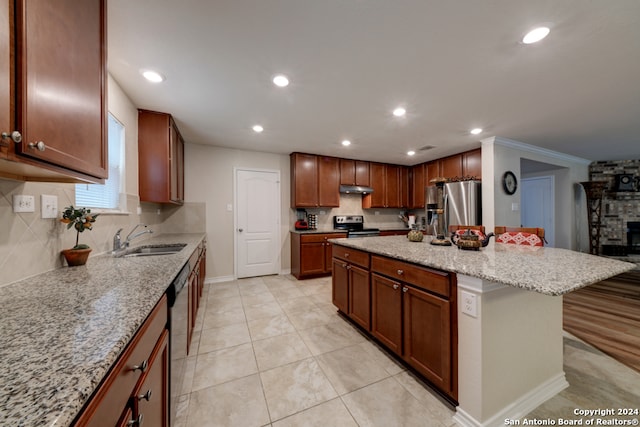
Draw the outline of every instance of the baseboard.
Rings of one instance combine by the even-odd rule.
[[[282,275],[287,275],[291,274],[291,270],[290,268],[288,269],[282,269],[279,274]]]
[[[209,277],[205,279],[205,284],[208,284],[225,282],[236,280],[234,276],[219,276],[217,277]]]
[[[483,422],[477,420],[458,406],[455,414],[452,419],[459,425],[465,427],[493,427],[504,426],[507,419],[517,420],[522,418],[537,407],[570,385],[566,380],[564,372],[563,372],[548,380],[539,386],[535,388],[507,406],[487,420]]]

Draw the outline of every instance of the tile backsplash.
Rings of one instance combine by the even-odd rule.
[[[68,229],[59,220],[63,208],[75,203],[75,186],[71,184],[28,182],[22,182],[0,179],[0,287],[18,280],[46,272],[66,265],[60,251],[75,245],[76,232]],[[140,203],[137,196],[127,195],[127,204],[130,214],[102,214],[95,223],[92,230],[88,230],[80,234],[80,243],[88,244],[93,250],[92,256],[111,251],[113,238],[118,229],[123,228],[125,236],[137,223],[144,223],[150,226],[156,234],[178,232],[206,232],[204,203],[187,203],[183,206],[170,207],[148,203]],[[41,219],[41,194],[57,196],[59,213],[57,219]],[[12,198],[14,194],[35,196],[35,213],[13,213]],[[135,241],[140,242],[152,235],[144,235]],[[139,205],[141,209],[141,215],[135,213]]]
[[[589,167],[590,179],[594,181],[604,181],[608,184],[602,199],[602,206],[600,240],[601,245],[627,245],[626,227],[628,221],[640,221],[640,192],[616,192],[616,174],[630,174],[636,177],[640,177],[640,159],[636,160],[604,161],[593,162]]]

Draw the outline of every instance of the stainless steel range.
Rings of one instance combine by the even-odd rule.
[[[334,230],[341,231],[347,231],[347,237],[351,238],[363,237],[380,236],[380,230],[376,228],[364,228],[364,219],[362,215],[337,215],[333,217]]]

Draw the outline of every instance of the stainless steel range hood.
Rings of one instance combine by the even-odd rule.
[[[364,186],[346,185],[340,185],[339,189],[340,193],[355,194],[369,194],[373,192],[373,188]]]

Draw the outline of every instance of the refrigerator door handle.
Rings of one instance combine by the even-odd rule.
[[[449,228],[448,209],[448,194],[445,193],[443,197],[443,215],[444,231],[445,238],[447,237],[449,233],[448,228]]]

